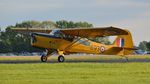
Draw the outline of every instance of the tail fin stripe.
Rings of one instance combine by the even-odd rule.
[[[123,48],[124,46],[124,40],[125,39],[121,38],[121,46],[119,46]]]
[[[117,48],[118,47],[124,47],[124,39],[122,38],[118,38],[116,41]]]

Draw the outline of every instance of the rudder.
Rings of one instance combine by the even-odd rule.
[[[133,53],[134,47],[131,33],[127,30],[124,30],[128,33],[125,35],[118,35],[116,39],[113,44],[115,47],[121,48],[121,51],[119,51],[118,55],[128,55]]]

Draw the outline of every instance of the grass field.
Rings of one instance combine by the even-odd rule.
[[[149,84],[150,82],[150,62],[133,62],[113,63],[109,63],[89,62],[74,62],[72,63],[23,63],[25,64],[20,63],[14,64],[16,63],[11,64],[9,63],[0,63],[0,84]],[[22,59],[29,60],[38,60],[38,58],[36,57],[27,57],[29,58],[24,57],[20,58],[22,57],[16,58],[18,57],[0,57],[0,61],[7,60],[7,61],[18,60],[24,60]],[[102,57],[104,61],[104,59],[108,60],[108,57]],[[135,58],[139,58],[142,59],[143,57],[136,56]],[[111,57],[111,59],[118,59],[115,57]],[[75,60],[80,59],[75,57]],[[74,59],[68,58],[66,58],[72,60]],[[149,58],[149,56],[145,56],[148,58]],[[55,61],[55,57],[51,59],[54,59]],[[135,57],[131,57],[132,59]],[[85,59],[89,59],[91,58],[87,58]],[[81,59],[83,59],[82,56]]]

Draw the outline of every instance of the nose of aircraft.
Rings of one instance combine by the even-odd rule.
[[[31,33],[31,44],[35,43],[37,41],[35,35],[35,33]]]

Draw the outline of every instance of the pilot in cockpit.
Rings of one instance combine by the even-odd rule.
[[[51,31],[50,34],[51,35],[52,35],[56,37],[64,38],[65,37],[65,33],[64,35],[59,29],[55,29]]]
[[[55,29],[51,31],[50,34],[50,35],[64,39],[69,41],[73,41],[74,37],[70,36],[71,35],[66,35],[58,29]]]

